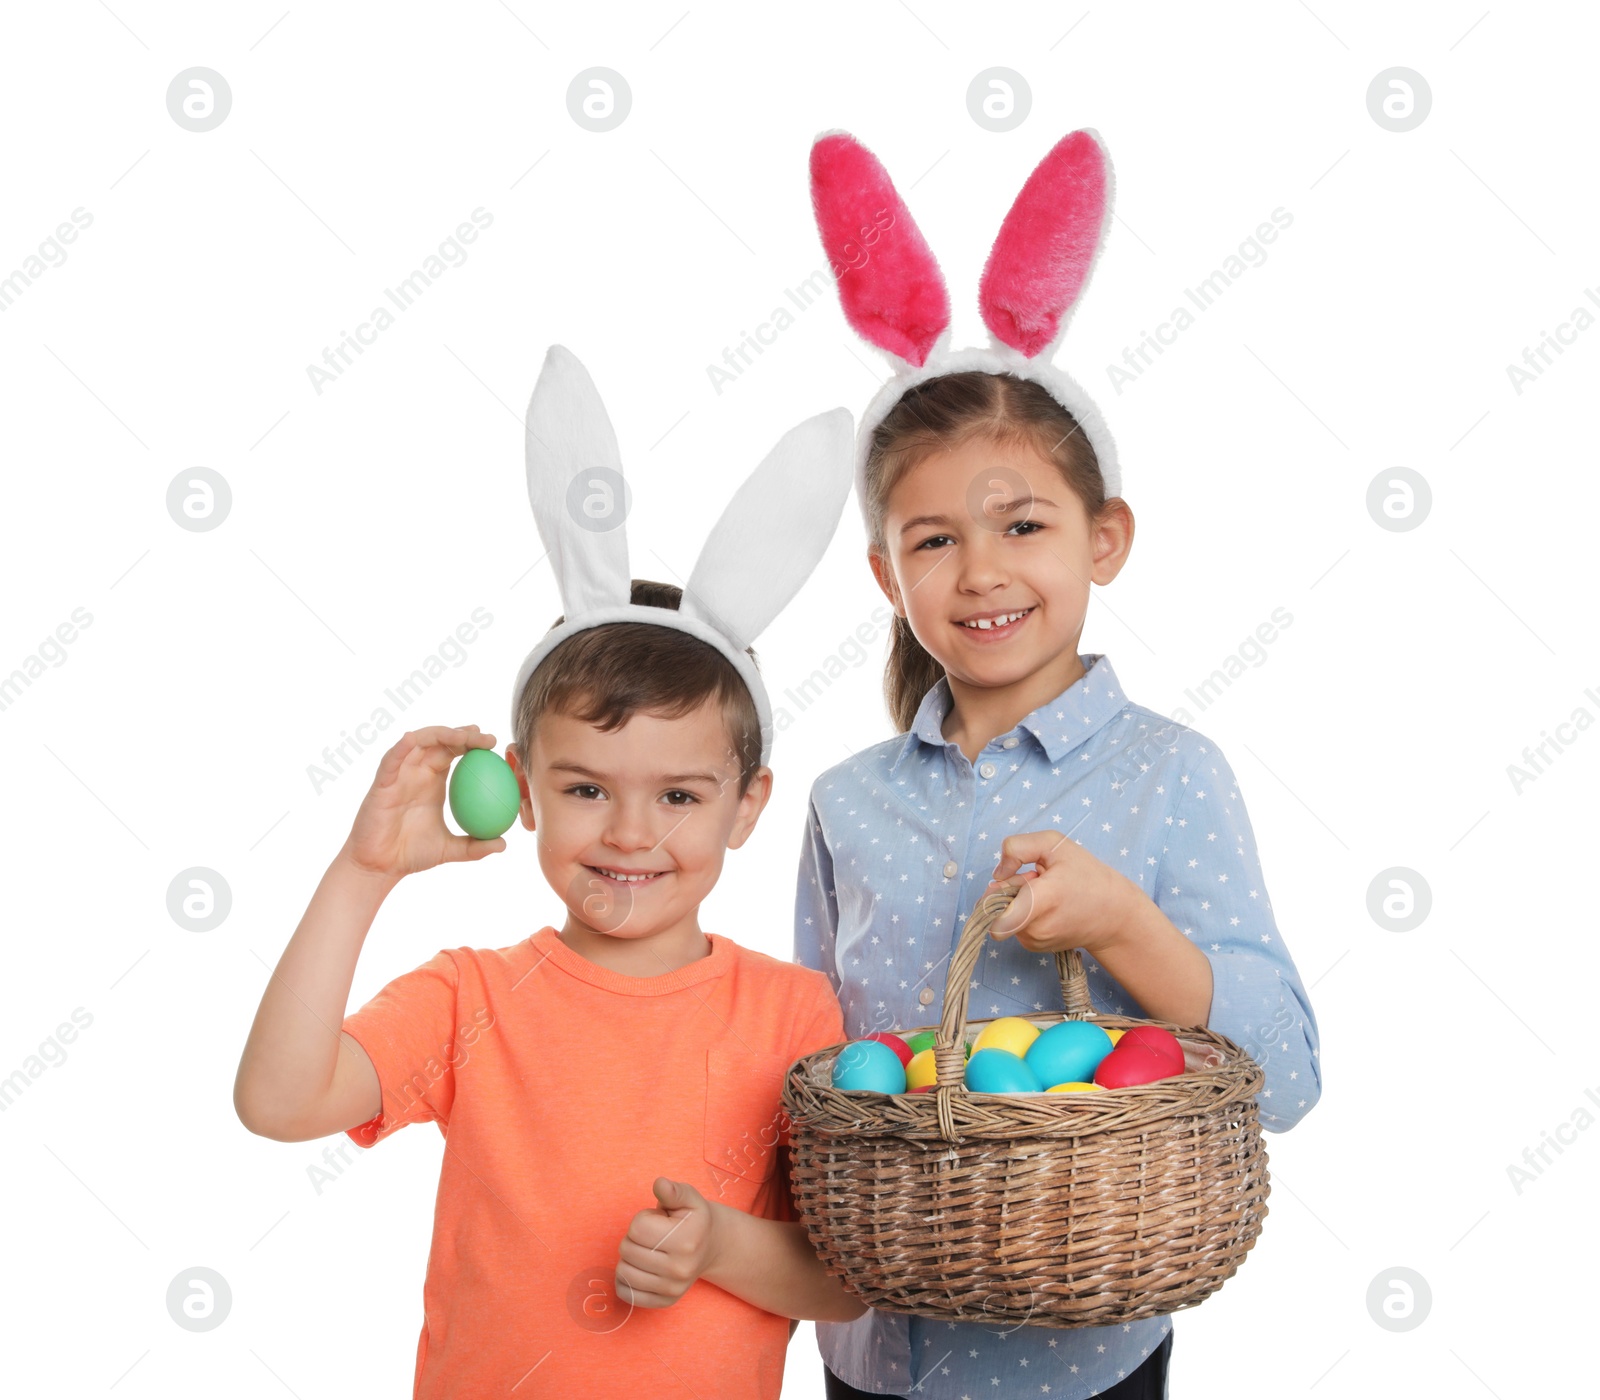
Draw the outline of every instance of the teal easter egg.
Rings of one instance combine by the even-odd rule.
[[[967,1088],[974,1093],[997,1093],[1042,1092],[1043,1086],[1034,1072],[1023,1059],[1008,1051],[985,1047],[974,1052],[966,1064],[964,1081]]]
[[[892,1094],[903,1094],[908,1090],[905,1069],[896,1052],[882,1042],[873,1040],[858,1040],[846,1045],[835,1058],[831,1080],[833,1087],[843,1090],[863,1090]]]
[[[1044,1086],[1070,1082],[1091,1082],[1096,1067],[1114,1049],[1111,1037],[1099,1026],[1086,1021],[1063,1021],[1042,1032],[1029,1047],[1025,1057],[1026,1062]]]
[[[913,1056],[913,1052],[902,1038],[891,1032],[875,1032],[864,1038],[868,1040],[878,1041],[887,1045],[890,1049],[894,1050],[903,1065],[907,1065]]]
[[[479,840],[492,840],[507,831],[516,820],[520,805],[520,794],[515,774],[507,762],[488,748],[469,749],[456,764],[448,784],[448,799],[452,815],[465,833]]]

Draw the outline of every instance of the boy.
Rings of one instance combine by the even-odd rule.
[[[840,1008],[825,977],[700,931],[697,910],[719,877],[724,851],[744,844],[771,792],[756,707],[736,668],[714,647],[673,627],[626,621],[575,632],[545,657],[522,690],[509,757],[545,879],[567,905],[565,922],[505,948],[448,948],[344,1016],[357,956],[380,903],[405,874],[505,850],[505,839],[475,840],[449,833],[441,816],[450,764],[468,749],[495,744],[475,726],[416,729],[385,754],[347,840],[319,885],[265,992],[237,1073],[235,1109],[250,1131],[285,1142],[341,1131],[369,1147],[410,1122],[436,1121],[446,1138],[414,1379],[415,1397],[692,1395],[777,1400],[792,1318],[850,1321],[865,1309],[822,1269],[789,1198],[781,1080],[795,1058],[845,1039]],[[676,609],[681,590],[635,580],[632,602]]]

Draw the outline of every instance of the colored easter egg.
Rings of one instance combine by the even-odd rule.
[[[1108,1036],[1111,1038],[1113,1047],[1118,1044],[1125,1033],[1124,1028],[1116,1028],[1104,1027]]]
[[[916,1053],[905,1067],[907,1083],[912,1088],[928,1086],[936,1083],[936,1076],[934,1060],[935,1052],[931,1047]]]
[[[865,1090],[882,1093],[903,1093],[906,1089],[906,1074],[897,1054],[889,1047],[876,1040],[856,1040],[845,1046],[836,1057],[832,1070],[832,1086],[842,1090]]]
[[[987,1049],[997,1049],[1006,1051],[1020,1058],[1025,1055],[1040,1033],[1034,1025],[1021,1017],[1003,1017],[987,1024],[974,1042],[974,1053]]]
[[[1006,1050],[979,1045],[966,1065],[964,1081],[967,1088],[976,1093],[1001,1093],[1040,1092],[1042,1088],[1036,1076],[1021,1057]]]
[[[868,1035],[865,1039],[879,1042],[887,1046],[894,1051],[903,1065],[908,1064],[914,1053],[903,1039],[891,1032],[879,1032]]]
[[[1117,1047],[1098,1065],[1093,1081],[1108,1090],[1150,1083],[1172,1076],[1170,1065],[1161,1054],[1144,1045],[1135,1042]]]
[[[914,1055],[924,1050],[931,1049],[937,1040],[936,1032],[929,1030],[918,1032],[906,1038],[906,1043]]]
[[[1102,1091],[1103,1086],[1089,1082],[1068,1082],[1049,1087],[1045,1092],[1052,1093],[1072,1093]]]
[[[937,1087],[932,1084],[924,1084],[912,1088],[907,1092],[916,1093],[926,1093],[931,1092]]]
[[[1142,1044],[1157,1052],[1169,1066],[1171,1074],[1182,1074],[1185,1069],[1185,1057],[1183,1049],[1176,1036],[1161,1027],[1153,1026],[1137,1026],[1128,1030],[1118,1044]]]
[[[452,815],[466,834],[479,840],[491,840],[505,833],[517,819],[521,800],[516,775],[506,761],[487,747],[467,750],[455,766],[448,783],[448,801]]]
[[[1067,1020],[1049,1027],[1033,1041],[1024,1058],[1042,1084],[1051,1085],[1069,1082],[1085,1082],[1091,1079],[1097,1066],[1112,1050],[1112,1042],[1103,1029],[1087,1021]]]

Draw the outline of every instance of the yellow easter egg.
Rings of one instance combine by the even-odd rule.
[[[1079,1082],[1069,1082],[1049,1087],[1046,1092],[1051,1093],[1069,1093],[1099,1091],[1104,1093],[1104,1087],[1095,1083]]]
[[[1041,1032],[1033,1025],[1021,1017],[1003,1017],[988,1024],[973,1043],[973,1053],[986,1049],[1002,1049],[1022,1058]]]
[[[1114,1047],[1125,1033],[1124,1028],[1119,1028],[1101,1027],[1110,1038]]]
[[[906,1065],[906,1076],[908,1090],[934,1084],[936,1080],[936,1073],[933,1047],[917,1052]]]

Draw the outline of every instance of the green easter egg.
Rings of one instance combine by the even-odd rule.
[[[507,831],[516,820],[520,805],[520,794],[515,774],[507,762],[488,748],[468,750],[457,763],[450,778],[447,794],[451,812],[457,823],[468,835],[481,840],[491,840]]]
[[[934,1031],[922,1031],[906,1038],[906,1043],[914,1054],[934,1047],[937,1037]],[[972,1052],[973,1041],[968,1040],[964,1042],[965,1057],[970,1059]]]

